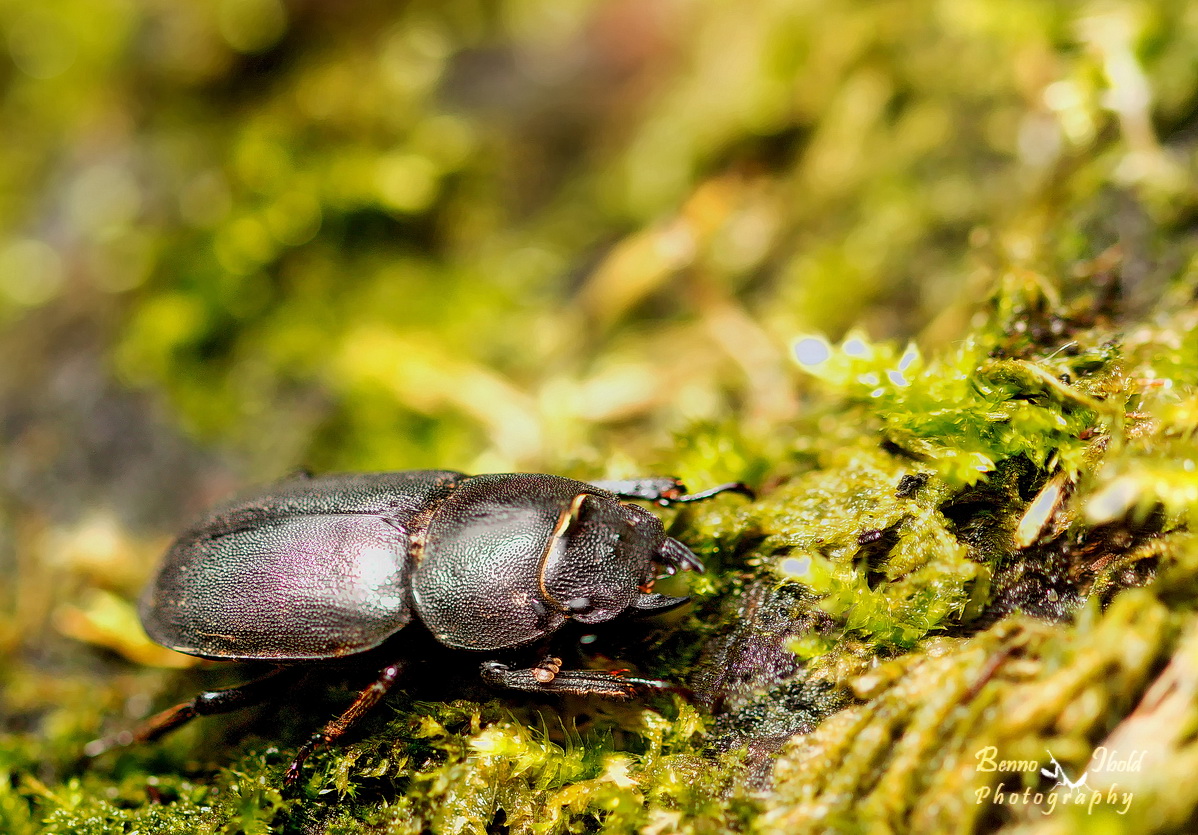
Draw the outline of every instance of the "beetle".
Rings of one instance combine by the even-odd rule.
[[[84,752],[91,757],[117,746],[153,740],[198,716],[221,713],[264,701],[310,665],[365,653],[380,647],[416,619],[447,648],[492,653],[532,645],[571,621],[596,625],[628,612],[648,614],[670,610],[688,600],[651,591],[658,571],[704,570],[699,560],[684,544],[666,535],[660,519],[629,500],[646,500],[662,505],[700,501],[728,491],[753,496],[743,483],[730,483],[692,494],[674,477],[587,482],[546,474],[468,475],[448,469],[293,477],[215,508],[182,533],[169,549],[138,607],[149,637],[166,647],[202,658],[273,664],[270,674],[232,689],[205,692],[145,720],[138,728],[90,743]],[[628,677],[616,672],[561,669],[561,659],[550,656],[527,668],[514,668],[491,657],[480,663],[481,678],[489,685],[520,691],[630,699],[640,687],[666,687],[666,682]],[[284,777],[286,786],[296,782],[305,759],[319,746],[333,744],[379,702],[403,672],[403,660],[391,660],[345,711],[302,744]]]

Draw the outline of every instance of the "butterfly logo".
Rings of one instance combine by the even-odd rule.
[[[1071,791],[1076,790],[1086,785],[1086,781],[1088,776],[1088,770],[1082,774],[1080,778],[1075,781],[1070,779],[1061,765],[1050,752],[1047,752],[1054,767],[1051,771],[1042,767],[1039,771],[1046,777],[1054,779],[1057,781],[1054,787],[1064,785]]]

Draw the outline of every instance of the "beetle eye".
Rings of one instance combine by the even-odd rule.
[[[583,597],[576,597],[566,601],[561,605],[568,615],[583,615],[593,610],[594,605],[590,598]]]

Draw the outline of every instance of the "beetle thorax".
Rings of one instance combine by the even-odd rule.
[[[652,570],[652,559],[665,534],[656,518],[582,482],[542,475],[487,475],[465,480],[435,511],[427,529],[423,558],[414,570],[412,581],[416,612],[442,643],[464,649],[489,650],[526,644],[552,632],[572,617],[589,624],[614,618],[630,606]]]

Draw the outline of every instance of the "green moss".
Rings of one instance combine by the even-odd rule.
[[[1122,596],[1101,616],[1092,606],[1076,625],[1062,631],[1022,618],[1011,619],[973,639],[929,645],[926,652],[856,679],[855,688],[868,703],[842,711],[811,734],[795,741],[779,763],[777,790],[754,829],[764,832],[826,831],[829,825],[849,831],[944,831],[953,826],[972,829],[1003,810],[988,801],[1000,783],[1017,792],[1041,785],[1039,772],[1007,772],[987,766],[991,752],[1001,761],[1038,761],[1047,764],[1046,749],[1075,775],[1084,771],[1094,748],[1113,730],[1112,717],[1128,714],[1152,676],[1177,645],[1177,620],[1149,594],[1137,592]],[[1014,821],[1030,822],[1043,818],[1044,803],[1011,808]],[[1095,775],[1091,788],[1118,780],[1122,775]],[[1149,740],[1136,737],[1125,742],[1146,746]]]

